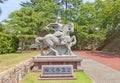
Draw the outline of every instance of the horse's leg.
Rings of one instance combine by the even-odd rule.
[[[71,37],[70,47],[76,44],[76,37],[74,36]]]
[[[37,42],[40,47],[40,54],[43,55],[44,55],[43,50],[43,37],[37,37],[35,40],[36,44]]]
[[[43,51],[43,43],[41,43],[40,47],[40,51],[41,55],[45,55]]]
[[[72,46],[76,44],[76,37],[74,36],[72,36],[70,42],[70,44],[67,43],[66,45],[67,45],[69,52],[71,56],[74,56],[74,54],[71,49],[71,45]]]
[[[52,40],[48,38],[49,39],[45,38],[47,39],[43,42],[48,46],[49,46],[51,51],[55,52],[55,56],[58,56],[59,55],[58,51],[53,48],[55,44],[56,43]]]
[[[50,51],[51,49],[54,53],[55,51],[55,56],[59,56],[59,54],[57,50],[53,49],[53,47],[50,47]]]
[[[71,55],[73,55],[73,51],[72,53],[71,48],[69,44],[67,42],[66,45],[68,49],[68,53]]]

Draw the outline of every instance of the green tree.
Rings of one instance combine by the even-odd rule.
[[[78,7],[82,4],[82,0],[63,0],[62,4],[60,4],[60,10],[59,10],[61,13],[61,15],[64,21],[67,22],[65,21],[70,21],[74,22],[80,15],[80,7]],[[63,2],[64,2],[64,3],[63,4]]]
[[[36,21],[33,22],[36,23],[36,27],[34,27],[38,34],[36,35],[41,35],[41,31],[47,24],[51,22],[55,22],[56,17],[58,10],[59,6],[53,3],[53,0],[43,1],[45,0],[32,0],[28,3],[35,4],[32,8],[33,9],[35,13],[34,12],[34,17],[33,17]],[[29,4],[25,2],[25,3],[20,4],[24,7],[28,7],[28,9],[32,7],[30,6],[29,5]]]
[[[106,28],[107,30],[106,40],[103,40],[105,41],[100,44],[102,45],[98,47],[98,50],[101,50],[114,39],[114,38],[119,36],[120,30],[120,24],[119,26],[120,20],[120,0],[108,0],[104,1],[103,5],[104,3],[104,8],[102,10],[100,14],[101,18],[101,23],[100,21],[101,25],[102,28]]]
[[[3,30],[3,26],[4,25],[0,24],[0,32],[4,31]]]
[[[34,35],[38,35],[42,36],[46,33],[45,32],[43,29],[48,23],[56,21],[55,20],[57,9],[57,5],[55,8],[55,4],[53,2],[47,1],[43,1],[43,0],[39,3],[38,1],[37,4],[34,8],[30,7],[26,7],[22,8],[21,9],[10,14],[9,17],[10,20],[6,20],[5,22],[6,22],[8,27],[7,30],[8,31],[10,30],[12,33],[13,34],[17,35],[19,37],[22,42],[22,50],[23,50],[26,37],[27,38],[32,36],[29,35],[33,35],[33,37],[35,37]]]
[[[17,11],[14,12],[10,14],[9,18],[11,19],[7,21],[6,20],[7,25],[7,29],[6,30],[15,35],[17,35],[20,39],[22,43],[21,46],[23,51],[24,47],[25,39],[30,37],[33,36],[34,38],[35,32],[34,27],[36,27],[36,25],[34,21],[36,20],[33,18],[34,14],[34,10],[31,8],[27,9],[29,8],[22,8],[21,10]]]
[[[116,1],[110,0],[106,0],[108,1],[104,2],[105,6],[101,13],[101,17],[103,17],[102,21],[101,24],[102,22],[102,27],[106,28],[105,27],[107,28],[107,26],[113,27],[114,30],[118,25],[120,22],[120,0],[114,0]],[[110,1],[111,1],[111,2],[110,3]]]
[[[108,0],[104,1],[100,0],[97,0],[93,3],[88,2],[86,3],[82,3],[82,0],[61,0],[63,1],[58,3],[58,0],[31,0],[28,2],[24,2],[20,4],[24,7],[19,10],[14,12],[8,17],[11,19],[6,22],[8,24],[5,26],[9,27],[5,30],[8,31],[13,31],[11,32],[17,35],[24,35],[25,38],[25,35],[34,35],[44,36],[42,35],[46,32],[43,29],[48,23],[55,22],[57,16],[60,11],[62,13],[60,14],[63,20],[63,23],[67,23],[70,21],[74,22],[75,26],[75,33],[72,33],[76,35],[77,39],[77,45],[73,48],[78,49],[83,49],[87,46],[92,45],[90,46],[94,49],[96,45],[96,43],[98,44],[105,39],[106,33],[106,25],[108,26],[109,23],[111,23],[111,19],[105,15],[107,15],[107,7],[115,2],[119,2],[119,0],[109,3],[111,4],[106,3],[108,2]],[[108,18],[110,19],[109,22],[106,22]],[[67,7],[66,8],[62,8],[63,6]],[[108,7],[109,11],[112,11],[113,9],[110,10]],[[68,7],[71,5],[72,5],[72,7]],[[119,5],[118,3],[117,8]],[[68,5],[69,6],[66,6],[64,5]],[[119,14],[118,12],[116,15]],[[99,30],[95,30],[98,29],[99,27]],[[118,21],[117,21],[118,23],[120,22]],[[116,8],[115,6],[114,8]],[[115,20],[114,21],[115,23]]]

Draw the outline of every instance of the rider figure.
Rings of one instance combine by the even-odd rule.
[[[61,24],[61,20],[62,21],[60,16],[58,16],[57,19],[56,24],[57,22],[58,26],[56,30],[53,35],[54,35],[59,38],[61,44],[65,44],[64,37],[65,34],[63,32],[63,24]]]
[[[53,35],[58,36],[56,37],[61,37],[59,36],[63,35],[62,29],[63,25],[62,23],[61,25],[61,17],[58,16],[57,19],[56,24],[58,24],[58,28],[57,26]]]
[[[63,24],[61,24],[61,17],[59,16],[58,15],[56,23],[52,23],[58,26],[57,27],[53,25],[55,27],[49,28],[50,29],[56,31],[52,34],[55,36],[59,38],[60,42],[60,43],[64,43],[64,41],[62,40],[64,36],[63,29],[62,31],[63,27]],[[47,28],[46,26],[47,30],[49,26],[50,26],[49,24]]]

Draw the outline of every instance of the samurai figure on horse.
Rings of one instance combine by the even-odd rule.
[[[43,37],[38,37],[35,39],[36,43],[38,43],[40,46],[41,51],[41,55],[44,55],[43,50],[45,46],[48,46],[50,48],[51,52],[46,55],[53,55],[57,56],[64,55],[70,55],[70,56],[74,55],[71,50],[71,46],[75,45],[76,43],[76,37],[74,36],[70,37],[70,33],[73,32],[74,32],[74,24],[71,22],[67,24],[61,24],[61,17],[58,17],[56,23],[51,23],[47,25],[45,29],[48,30],[48,29],[53,30],[54,30],[54,33],[53,34],[49,34]]]

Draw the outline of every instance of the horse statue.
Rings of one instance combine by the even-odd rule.
[[[59,29],[61,30],[56,30],[55,33],[46,35],[47,36],[41,37],[37,37],[35,40],[35,42],[39,44],[40,45],[41,55],[44,55],[43,50],[46,46],[50,48],[51,52],[56,56],[65,55],[71,55],[72,57],[73,54],[71,50],[71,46],[75,45],[76,43],[76,37],[74,36],[70,37],[70,33],[73,32],[74,32],[74,25],[71,21],[70,23],[64,25]],[[67,52],[62,53],[62,48],[60,48],[61,46],[65,48],[63,49],[66,49]],[[50,55],[50,54],[53,55],[51,53],[47,54]],[[46,29],[48,28],[47,26]]]

